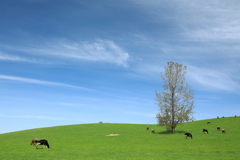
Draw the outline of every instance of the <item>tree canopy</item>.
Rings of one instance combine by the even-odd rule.
[[[193,115],[194,101],[193,102],[194,96],[191,86],[186,83],[185,80],[185,76],[187,67],[177,63],[173,62],[168,62],[166,67],[165,68],[165,74],[161,73],[161,77],[164,83],[163,87],[163,91],[160,93],[156,93],[156,99],[157,103],[160,108],[160,112],[156,115],[156,117],[160,126],[166,126],[170,128],[172,132],[174,132],[177,125],[184,122],[189,121],[194,119],[192,115]]]

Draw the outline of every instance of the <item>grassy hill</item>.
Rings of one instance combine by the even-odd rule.
[[[0,134],[0,159],[7,160],[13,160],[42,159],[47,160],[96,159],[125,159],[152,159],[171,160],[175,159],[179,160],[194,159],[204,160],[209,159],[213,160],[230,159],[235,160],[240,158],[240,133],[240,118],[229,117],[225,118],[204,120],[186,123],[177,127],[175,133],[167,133],[165,127],[160,127],[156,125],[134,124],[113,124],[109,123],[95,124],[86,124],[62,126],[27,130],[3,134]],[[35,149],[35,147],[30,145],[32,138],[45,139],[49,140],[50,149]],[[184,134],[186,132],[191,132],[193,135],[193,139],[185,139]],[[226,129],[226,135],[216,130],[216,126]],[[147,125],[151,129],[155,129],[156,134],[152,134],[150,130],[146,130]],[[209,134],[202,133],[203,128],[208,129]],[[105,136],[109,134],[121,134],[118,136]],[[211,123],[207,125],[207,121],[211,121]]]

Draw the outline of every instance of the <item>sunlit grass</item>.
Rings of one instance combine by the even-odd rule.
[[[239,133],[240,129],[240,117],[235,118],[231,117],[229,118],[211,119],[211,124],[207,124],[207,120],[198,121],[186,123],[176,128],[176,132],[172,134],[165,132],[165,127],[159,127],[156,125],[130,124],[112,124],[108,123],[96,124],[88,124],[74,125],[35,129],[9,133],[0,135],[0,139],[1,143],[0,148],[0,159],[8,160],[23,159],[23,160],[30,159],[68,160],[73,159],[162,159],[180,159],[184,160],[189,159],[217,159],[238,159],[240,156],[239,150],[240,146],[240,137]],[[35,147],[30,145],[32,138],[46,139],[49,141],[50,149],[35,149]],[[223,134],[215,129],[218,125],[227,130],[227,134]],[[193,135],[193,139],[185,139],[184,132],[191,132]],[[209,134],[202,133],[203,128],[208,129]],[[105,136],[109,134],[119,134],[119,136]],[[151,129],[155,129],[156,134],[151,133]],[[148,125],[150,130],[145,130]]]

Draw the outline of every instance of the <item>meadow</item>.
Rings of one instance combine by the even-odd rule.
[[[107,123],[85,124],[61,126],[45,128],[40,128],[15,132],[0,134],[0,139],[1,143],[0,148],[0,159],[7,160],[25,160],[32,159],[36,160],[40,159],[49,160],[72,160],[99,159],[110,160],[119,159],[123,160],[146,159],[152,159],[171,160],[175,159],[180,160],[207,160],[236,160],[240,158],[240,117],[225,117],[227,118],[212,119],[190,122],[188,122],[178,126],[175,133],[171,133],[167,132],[165,127],[160,127],[156,125],[138,124],[121,124]],[[30,143],[33,138],[43,139],[47,139],[50,145],[50,149],[44,149],[44,147],[40,145],[39,149],[35,149],[35,146],[31,146]],[[184,135],[185,132],[191,132],[193,135],[193,139],[186,139]],[[216,130],[217,125],[226,130],[226,134]],[[209,134],[202,133],[203,128],[208,129]],[[109,134],[120,134],[117,136],[106,136]],[[156,133],[152,135],[151,129],[155,129]],[[148,125],[150,130],[145,130]],[[211,121],[211,123],[207,125],[207,121]]]

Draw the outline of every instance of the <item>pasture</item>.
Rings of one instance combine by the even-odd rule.
[[[0,134],[0,139],[1,143],[0,148],[0,159],[9,160],[39,160],[56,160],[97,159],[112,159],[110,160],[119,159],[125,160],[144,159],[152,159],[171,160],[175,159],[180,160],[199,160],[208,159],[215,160],[228,159],[234,160],[239,159],[240,155],[240,117],[225,117],[227,118],[212,119],[190,122],[184,124],[177,127],[175,133],[167,133],[165,127],[160,127],[156,125],[136,124],[120,124],[104,123],[72,125],[33,129],[3,134]],[[30,143],[33,138],[45,139],[49,141],[50,149],[40,149],[44,147],[39,146],[39,149],[35,149],[35,146],[31,146]],[[183,136],[185,132],[189,132],[193,134],[193,139],[187,139]],[[217,125],[226,130],[226,134],[216,130]],[[209,135],[202,132],[203,128],[208,129]],[[150,129],[154,129],[156,133],[152,134]],[[149,126],[150,130],[146,130],[147,126]],[[112,134],[116,136],[106,136]],[[208,120],[212,123],[207,124]]]

